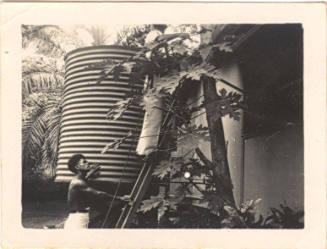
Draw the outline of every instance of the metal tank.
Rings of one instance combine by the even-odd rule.
[[[101,68],[100,64],[107,60],[113,59],[117,61],[123,60],[135,54],[134,50],[124,48],[115,46],[94,46],[77,49],[68,53],[65,58],[65,79],[63,99],[63,108],[60,133],[59,151],[56,176],[56,182],[65,182],[70,180],[73,174],[67,167],[67,163],[70,157],[77,153],[84,154],[88,160],[101,165],[101,173],[97,181],[110,183],[119,182],[130,183],[135,181],[143,164],[139,157],[136,154],[137,137],[128,139],[116,150],[110,150],[103,154],[101,152],[105,145],[117,139],[125,137],[131,129],[138,134],[140,133],[142,126],[144,113],[141,107],[137,106],[131,106],[121,119],[113,121],[106,118],[109,108],[118,101],[125,98],[127,93],[131,91],[131,85],[129,82],[129,74],[122,73],[118,80],[114,80],[112,74],[98,84],[97,82],[101,76]],[[133,84],[134,88],[143,89],[143,84]]]

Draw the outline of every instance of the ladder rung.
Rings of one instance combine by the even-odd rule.
[[[123,228],[128,227],[133,217],[133,214],[135,214],[141,202],[150,182],[151,182],[152,176],[153,166],[154,168],[153,161],[153,156],[150,155],[144,164],[137,180],[132,191],[131,196],[132,200],[134,200],[132,205],[126,205],[124,209],[123,209],[120,217],[115,227],[118,228]]]

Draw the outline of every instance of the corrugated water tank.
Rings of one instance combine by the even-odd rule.
[[[136,154],[137,139],[134,137],[128,139],[116,150],[110,150],[103,154],[101,152],[105,145],[117,139],[125,137],[131,129],[138,134],[140,133],[142,126],[144,113],[141,107],[137,106],[131,106],[121,119],[114,121],[106,118],[109,108],[118,101],[125,98],[127,93],[131,91],[131,85],[129,82],[129,74],[123,72],[119,78],[114,80],[112,74],[98,84],[97,82],[101,76],[101,67],[92,67],[107,60],[121,61],[135,54],[133,50],[115,46],[95,46],[77,49],[68,53],[65,58],[65,79],[63,101],[63,108],[60,133],[59,151],[56,176],[56,182],[65,182],[70,180],[73,174],[67,167],[67,163],[70,157],[77,153],[84,154],[89,162],[99,163],[101,166],[101,174],[97,181],[112,182],[131,182],[135,181],[142,166],[142,162]],[[141,89],[143,88],[143,84],[135,84],[132,86]]]

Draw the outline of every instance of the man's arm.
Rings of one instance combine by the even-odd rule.
[[[82,192],[83,191],[87,197],[96,197],[107,200],[111,200],[115,197],[114,196],[110,194],[103,191],[97,190],[93,188],[88,186],[89,187],[83,188]]]
[[[88,186],[86,182],[82,181],[79,181],[75,183],[73,188],[77,191],[81,193],[87,198],[92,198],[90,199],[98,198],[102,199],[105,201],[109,201],[115,198],[117,200],[125,202],[129,202],[128,201],[125,197],[118,196],[114,197],[114,195],[108,193],[103,191],[98,190],[92,187]]]
[[[124,202],[130,202],[131,200],[125,196],[124,197],[120,196],[115,196],[111,194],[107,193],[103,191],[97,190],[89,186],[85,188],[84,188],[83,192],[89,197],[97,197],[108,201],[113,199],[118,200]]]

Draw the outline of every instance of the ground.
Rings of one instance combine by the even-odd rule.
[[[49,201],[39,202],[28,202],[23,204],[22,219],[22,224],[24,228],[43,228],[44,226],[55,225],[60,223],[64,221],[67,217],[69,211],[66,202],[62,201]]]

